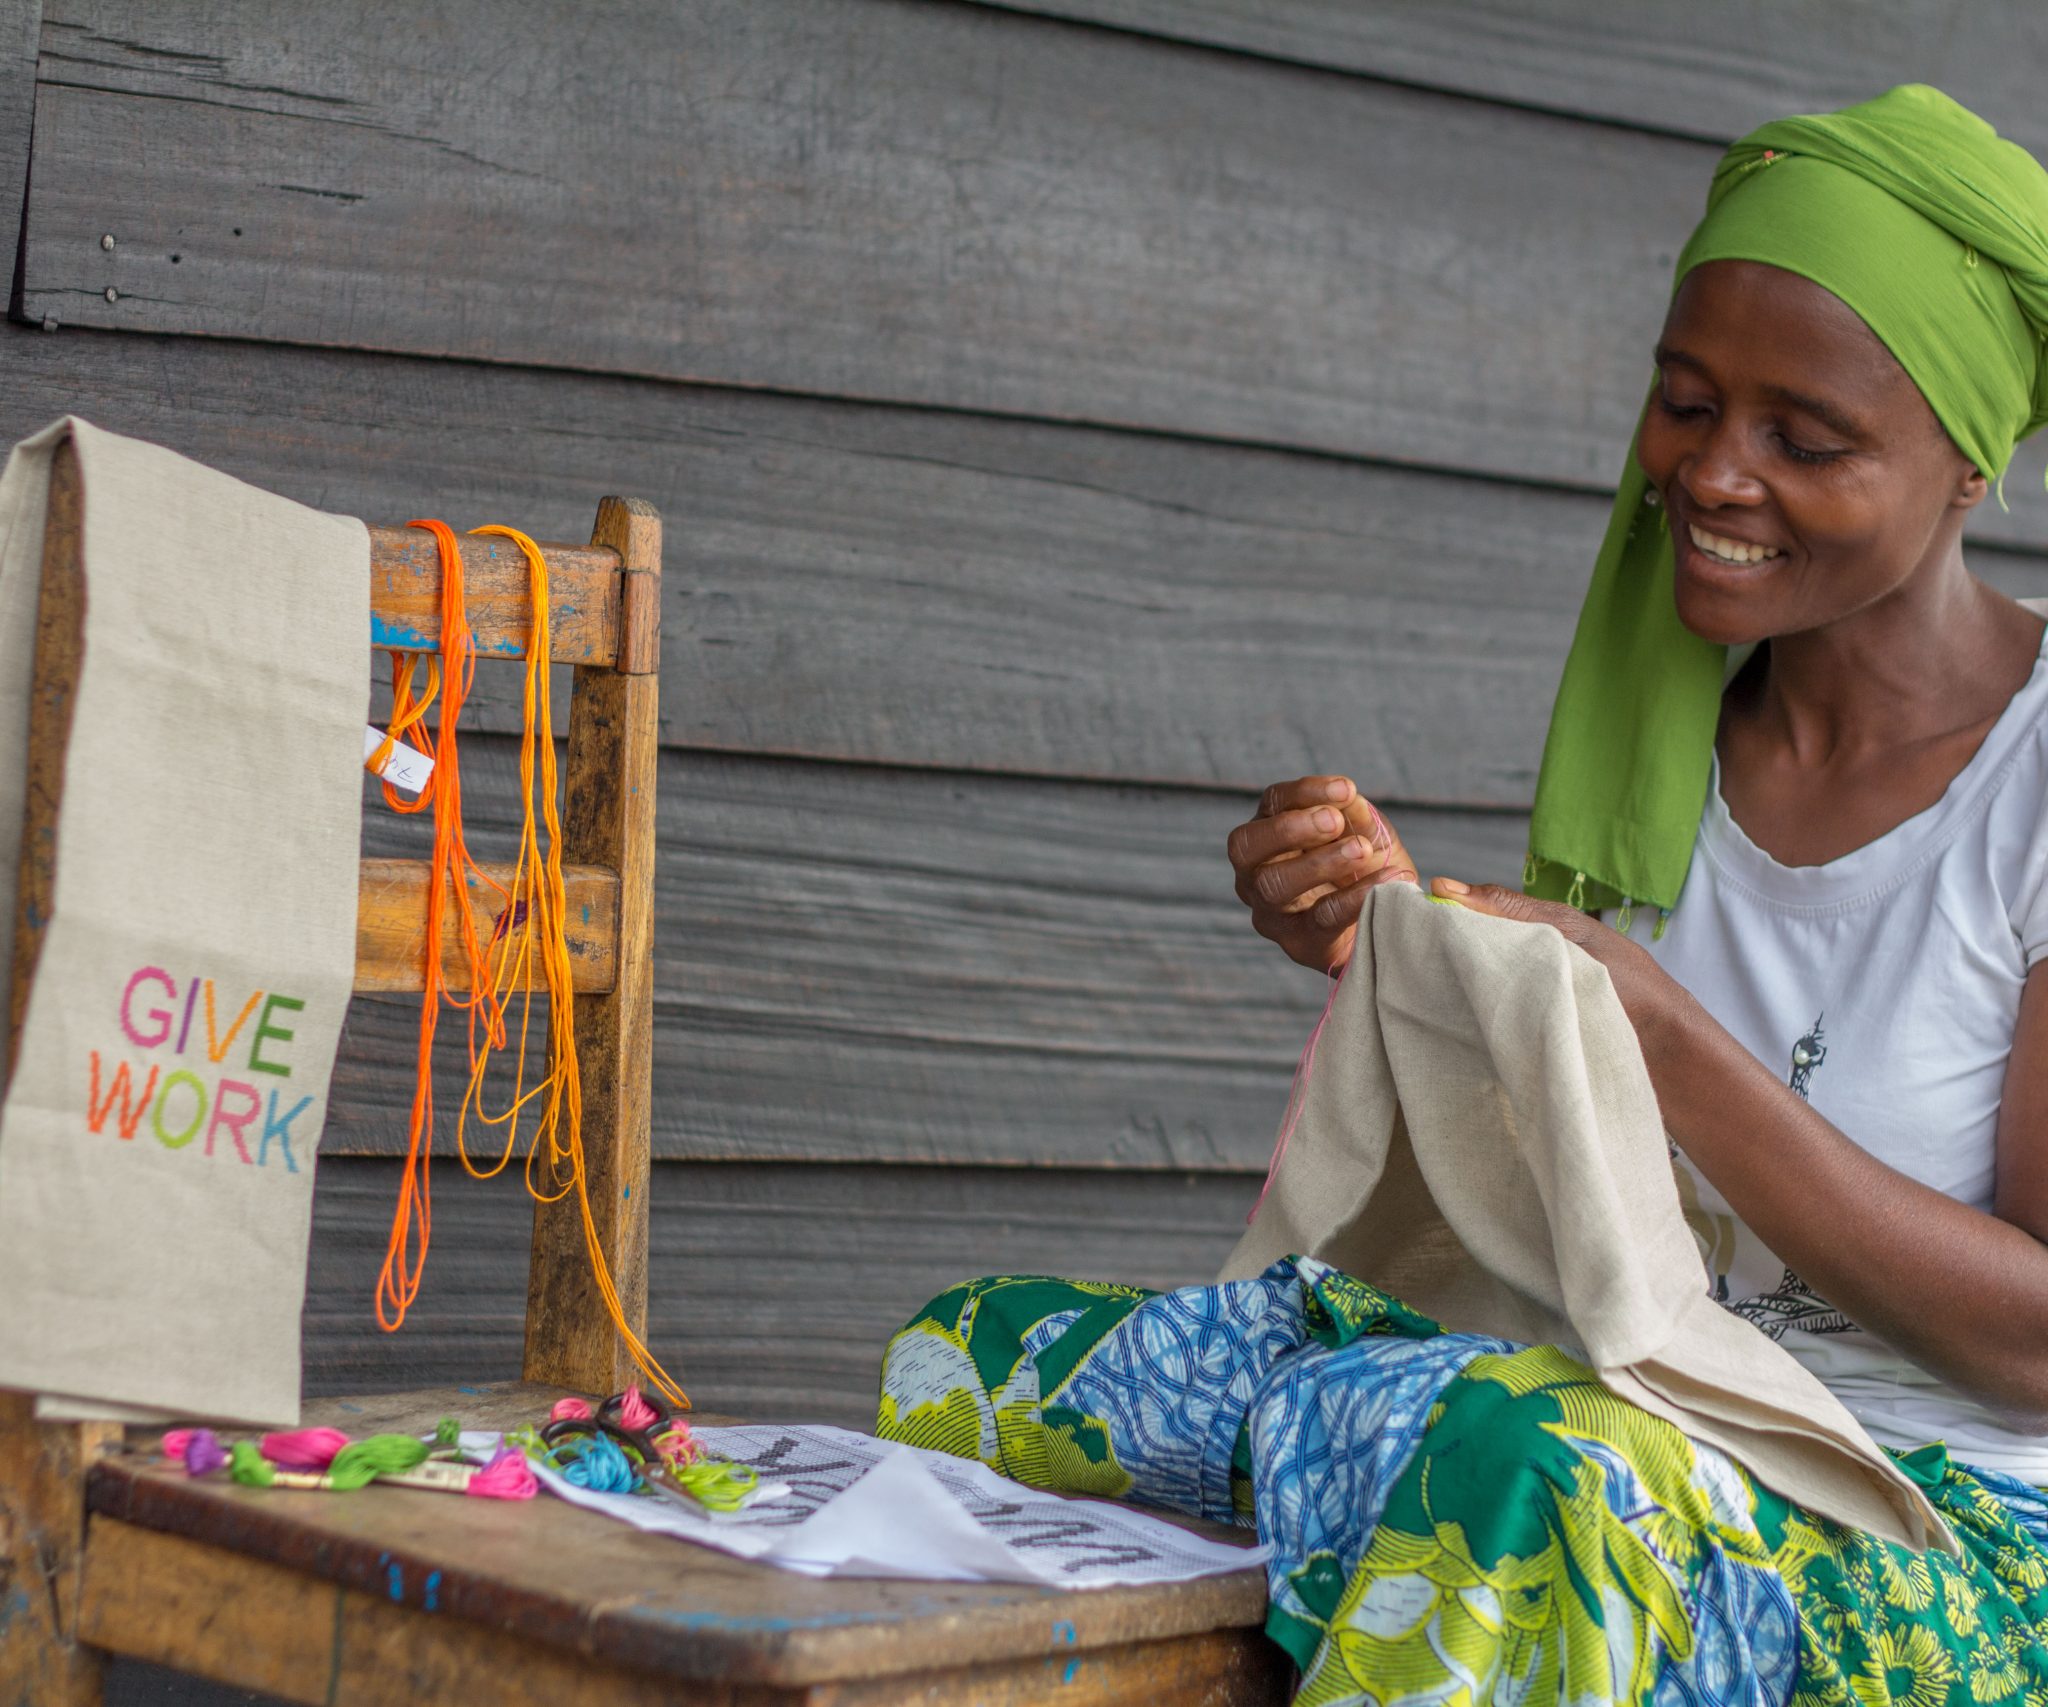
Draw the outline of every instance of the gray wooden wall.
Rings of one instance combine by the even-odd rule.
[[[1268,779],[1346,768],[1393,808],[1426,864],[1474,876],[1514,876],[1550,690],[1643,383],[1667,274],[1723,140],[1771,113],[1843,102],[1910,75],[1941,82],[2038,149],[2048,14],[2018,0],[1954,9],[1899,0],[1824,7],[1644,0],[1617,14],[1588,0],[626,0],[576,7],[537,0],[5,0],[0,6],[0,281],[14,280],[0,347],[0,433],[11,439],[70,409],[316,505],[392,522],[425,512],[582,539],[600,493],[641,494],[667,518],[653,1336],[703,1406],[865,1422],[882,1337],[931,1292],[962,1274],[1017,1266],[1170,1284],[1213,1272],[1249,1205],[1320,985],[1255,940],[1230,894],[1221,839]],[[375,1331],[369,1299],[403,1138],[407,1007],[359,1004],[323,1154],[307,1339],[309,1389],[500,1377],[516,1371],[528,1206],[515,1184],[474,1185],[446,1166],[425,1298],[400,1336]],[[2048,593],[2048,514],[2033,456],[2009,514],[1982,511],[1981,561],[2011,587]],[[503,690],[470,750],[508,779]],[[413,833],[373,808],[375,846]]]

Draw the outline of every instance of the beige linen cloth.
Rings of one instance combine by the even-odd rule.
[[[19,1061],[0,1111],[0,1384],[60,1398],[59,1412],[135,1407],[289,1426],[299,1417],[301,1315],[316,1156],[333,1060],[353,977],[364,719],[368,704],[369,537],[361,522],[317,513],[157,448],[67,418],[16,448],[0,484],[0,992],[11,960],[42,547],[52,456],[67,435],[76,443],[83,485],[84,652],[65,760],[52,907],[25,1018]]]
[[[1433,901],[1411,884],[1374,890],[1315,1052],[1299,1115],[1264,1200],[1220,1278],[1247,1278],[1282,1256],[1307,1253],[1382,1288],[1453,1329],[1568,1347],[1586,1360],[1611,1391],[1733,1457],[1766,1485],[1813,1511],[1916,1549],[1956,1546],[1942,1518],[1817,1379],[1766,1336],[1710,1300],[1699,1250],[1684,1221],[1657,1102],[1633,1031],[1604,968],[1548,926],[1498,919]]]

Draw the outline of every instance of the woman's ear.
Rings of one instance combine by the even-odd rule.
[[[1990,484],[1983,473],[1973,466],[1966,465],[1965,470],[1956,488],[1952,503],[1954,507],[1965,509],[1974,507],[1984,499],[1990,489]]]

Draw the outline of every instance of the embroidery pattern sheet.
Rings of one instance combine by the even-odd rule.
[[[895,1576],[939,1580],[1028,1582],[1071,1588],[1178,1581],[1257,1568],[1267,1549],[1215,1541],[1126,1506],[1050,1494],[1006,1480],[978,1463],[822,1425],[745,1425],[693,1430],[710,1455],[753,1467],[782,1494],[729,1514],[708,1513],[662,1497],[587,1493],[542,1464],[534,1470],[552,1494],[636,1525],[814,1576]],[[465,1436],[465,1445],[487,1446],[494,1436]]]

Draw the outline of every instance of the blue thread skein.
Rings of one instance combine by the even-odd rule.
[[[562,1466],[561,1473],[572,1484],[591,1492],[626,1493],[633,1491],[638,1481],[638,1472],[617,1443],[607,1436],[594,1436],[577,1456]]]

